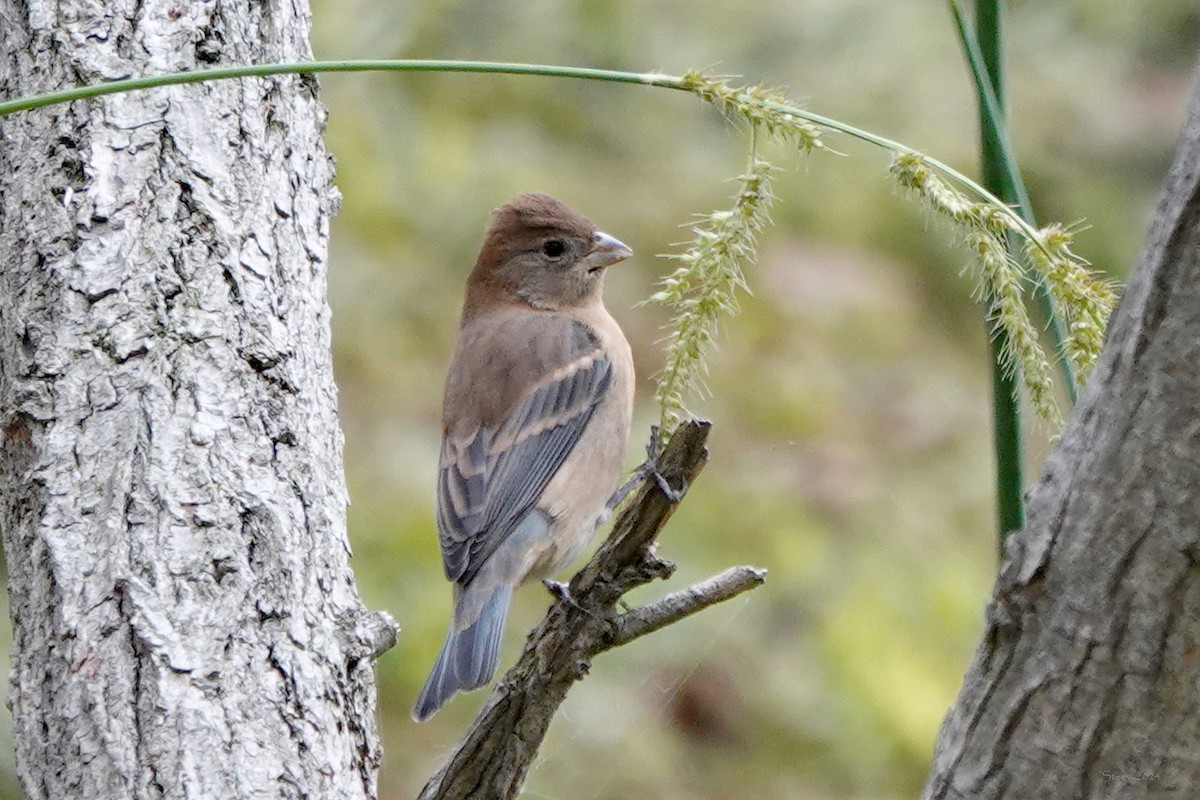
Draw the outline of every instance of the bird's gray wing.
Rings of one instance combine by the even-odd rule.
[[[542,374],[516,401],[497,425],[479,427],[457,436],[448,433],[443,440],[437,495],[437,520],[446,578],[467,585],[492,553],[522,521],[579,440],[612,380],[612,366],[594,333],[578,321],[569,321],[561,364],[548,364]]]

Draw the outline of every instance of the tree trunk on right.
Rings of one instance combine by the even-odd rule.
[[[989,608],[983,640],[939,736],[924,798],[1047,798],[1200,798],[1200,401],[1200,91],[1196,92],[1143,253],[1111,326],[1106,347],[1061,438],[1030,495],[1026,528],[1011,536]]]

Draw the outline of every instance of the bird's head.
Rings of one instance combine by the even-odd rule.
[[[632,256],[632,249],[613,237],[600,231],[585,217],[549,195],[538,193],[521,193],[495,211],[478,259],[468,282],[469,291],[497,293],[520,300],[537,308],[552,310],[577,306],[599,299],[606,267]]]

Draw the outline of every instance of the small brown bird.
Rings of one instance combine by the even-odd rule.
[[[412,712],[418,722],[429,718],[457,691],[479,688],[495,673],[504,623],[513,589],[528,580],[549,576],[581,554],[609,512],[609,500],[620,477],[630,427],[635,375],[629,345],[601,300],[605,268],[633,255],[625,244],[597,229],[588,219],[546,194],[525,192],[496,210],[476,263],[467,280],[459,338],[447,377],[443,407],[443,438],[437,487],[437,522],[445,575],[453,583],[454,613],[442,650]]]

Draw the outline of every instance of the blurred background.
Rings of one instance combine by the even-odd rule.
[[[692,410],[714,421],[710,464],[662,536],[660,552],[680,565],[672,581],[642,590],[646,601],[741,562],[769,569],[767,586],[597,659],[558,717],[525,786],[525,797],[561,799],[911,798],[924,782],[936,733],[977,644],[996,561],[985,332],[965,251],[888,180],[888,154],[841,137],[828,139],[845,157],[766,146],[779,198],[739,316],[725,325],[710,363],[709,398],[693,398]],[[344,206],[334,228],[330,286],[357,576],[367,605],[391,611],[403,627],[398,646],[379,661],[385,799],[412,798],[473,720],[484,694],[461,695],[426,725],[411,723],[409,710],[441,643],[451,604],[434,536],[433,500],[442,380],[456,334],[463,278],[473,262],[490,210],[521,190],[556,194],[633,247],[637,256],[608,273],[606,300],[631,340],[640,376],[631,468],[654,420],[653,377],[662,364],[659,310],[635,305],[650,294],[693,215],[724,207],[747,157],[747,139],[689,94],[637,87],[530,77],[374,74],[322,78]],[[974,100],[945,3],[928,0],[617,0],[408,0],[313,0],[316,56],[490,59],[680,73],[693,66],[775,86],[812,109],[905,142],[974,174],[977,155]],[[1016,144],[1041,221],[1089,221],[1077,249],[1099,268],[1124,278],[1136,256],[1185,106],[1200,28],[1200,12],[1191,0],[1030,2],[1009,3],[1009,77]],[[500,669],[509,666],[549,601],[542,588],[520,591],[508,624]],[[1053,432],[1030,433],[1031,478]]]
[[[761,152],[776,165],[777,204],[739,316],[725,324],[710,364],[710,397],[693,399],[692,410],[714,421],[710,464],[662,536],[660,552],[680,565],[675,577],[634,597],[644,602],[741,562],[769,569],[767,586],[597,659],[554,723],[523,796],[599,800],[622,798],[902,798],[916,795],[927,771],[934,738],[976,646],[996,562],[985,332],[965,251],[888,180],[886,152],[833,136],[827,143],[844,154],[803,157],[769,144]],[[398,646],[379,661],[380,724],[386,742],[381,797],[412,798],[472,721],[484,694],[461,695],[426,725],[413,724],[409,711],[442,640],[451,602],[436,546],[433,506],[442,378],[456,334],[461,291],[490,210],[518,191],[536,189],[556,195],[632,246],[637,256],[608,273],[607,302],[632,343],[639,373],[638,408],[629,466],[635,466],[653,420],[653,377],[661,364],[661,312],[636,304],[650,294],[693,215],[724,207],[747,157],[747,140],[691,95],[647,88],[532,77],[363,74],[321,78],[344,204],[333,230],[330,286],[355,568],[367,606],[390,611],[403,627]],[[977,136],[973,98],[945,3],[928,0],[407,0],[312,0],[317,58],[454,58],[504,60],[679,73],[693,66],[776,86],[812,110],[897,139],[974,174]],[[1041,222],[1088,220],[1076,249],[1109,275],[1124,279],[1136,256],[1186,103],[1200,18],[1192,0],[1012,0],[1008,15],[1009,81],[1016,147]],[[549,600],[535,585],[519,593],[508,624],[500,669],[507,669]],[[1029,436],[1031,480],[1053,432],[1034,429]],[[13,797],[12,747],[2,766]]]

